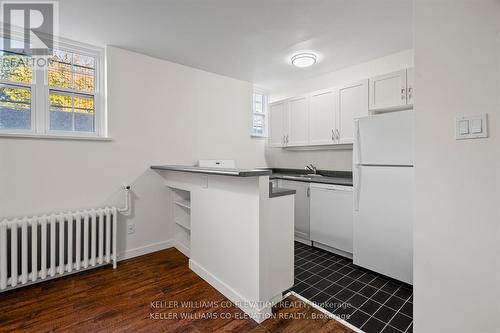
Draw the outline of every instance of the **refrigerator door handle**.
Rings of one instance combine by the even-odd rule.
[[[360,201],[361,180],[361,167],[357,165],[355,167],[355,171],[356,173],[354,179],[354,189],[353,193],[354,205],[354,211],[359,211]]]
[[[359,120],[360,119],[355,119],[354,122],[354,132],[355,134],[353,151],[354,155],[353,157],[354,159],[354,164],[359,164],[361,160],[360,151],[360,142],[359,144],[360,139]]]

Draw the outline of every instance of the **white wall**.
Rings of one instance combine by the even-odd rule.
[[[106,203],[121,203],[118,191],[121,183],[131,183],[134,195],[132,217],[119,219],[119,252],[128,251],[128,255],[141,253],[140,247],[157,244],[157,248],[166,245],[172,234],[172,228],[168,220],[170,213],[166,204],[167,193],[161,176],[148,168],[153,164],[191,164],[201,158],[219,158],[236,159],[240,167],[265,166],[263,141],[250,139],[252,84],[153,58],[109,46],[107,53],[109,131],[114,140],[109,142],[0,138],[0,218],[71,210],[100,206]],[[136,224],[136,233],[127,236],[125,226],[129,221]]]
[[[414,332],[498,332],[500,328],[499,266],[500,178],[500,88],[499,83],[500,37],[500,2],[496,0],[416,0],[415,24],[416,112],[416,221],[414,229],[415,258],[414,263]],[[490,138],[465,141],[454,141],[454,118],[460,114],[476,114],[487,112],[490,118]]]
[[[413,67],[413,49],[393,54],[354,66],[302,81],[293,83],[270,92],[270,100],[271,102],[315,91],[334,86],[347,84],[371,77],[392,72],[406,68]],[[304,151],[276,148],[266,148],[266,157],[270,166],[276,167],[303,168],[307,163],[312,163],[322,169],[341,170],[352,171],[352,147],[347,149]]]

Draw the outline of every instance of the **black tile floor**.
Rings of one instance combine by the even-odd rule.
[[[367,333],[403,333],[412,332],[413,326],[412,314],[413,310],[413,293],[412,286],[403,283],[367,270],[353,264],[352,260],[323,250],[295,242],[295,283],[291,290],[320,306],[356,327]]]

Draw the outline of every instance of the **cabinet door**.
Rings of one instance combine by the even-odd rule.
[[[407,105],[413,105],[414,97],[414,68],[411,68],[407,69]]]
[[[311,240],[352,254],[353,246],[353,193],[351,187],[330,185],[319,185],[311,184],[310,211],[310,234]]]
[[[289,120],[289,127],[288,136],[286,139],[286,146],[296,146],[307,145],[309,141],[309,123],[308,125],[309,117],[309,97],[300,97],[298,98],[294,98],[289,100],[289,110],[288,114]]]
[[[281,147],[284,145],[285,137],[285,132],[287,127],[286,120],[286,102],[278,102],[270,105],[269,110],[269,143],[271,147]]]
[[[407,107],[406,96],[406,70],[403,70],[379,76],[369,79],[369,106],[370,110],[393,110],[402,109]]]
[[[310,98],[309,125],[309,143],[314,145],[333,144],[335,139],[335,97],[336,93],[332,90],[321,92],[313,93]]]
[[[357,83],[341,87],[338,92],[337,123],[337,128],[339,133],[338,143],[343,144],[353,143],[354,139],[354,119],[356,118],[363,117],[368,115],[368,80],[364,80]]]
[[[310,238],[310,216],[309,187],[309,183],[303,182],[285,181],[281,181],[283,182],[279,185],[283,187],[296,190],[295,199],[295,237],[304,240],[308,241]]]

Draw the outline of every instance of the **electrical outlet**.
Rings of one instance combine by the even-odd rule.
[[[129,234],[134,234],[135,232],[135,224],[133,223],[129,223],[127,227],[128,233]]]

